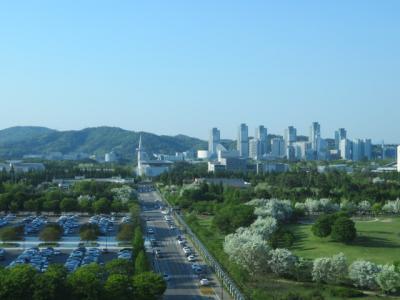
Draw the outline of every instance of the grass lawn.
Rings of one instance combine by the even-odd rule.
[[[347,245],[331,241],[330,238],[319,238],[314,236],[311,231],[311,225],[293,225],[289,226],[296,238],[294,245],[291,249],[296,255],[312,259],[319,257],[331,256],[343,252],[350,262],[359,259],[363,259],[381,264],[390,263],[400,259],[400,218],[381,217],[374,220],[362,221],[356,221],[356,225],[358,236],[354,243]]]
[[[255,300],[278,299],[290,292],[295,292],[304,295],[308,295],[314,291],[319,291],[324,296],[326,300],[338,300],[344,298],[333,297],[330,293],[330,286],[318,286],[312,283],[302,283],[279,279],[273,276],[266,275],[265,277],[250,279],[245,277],[238,269],[235,265],[230,262],[227,256],[223,251],[222,247],[224,239],[224,236],[212,228],[212,216],[203,216],[197,215],[196,220],[191,222],[190,225],[192,229],[202,241],[208,249],[235,280],[239,286],[247,295],[249,299]],[[378,298],[371,296],[371,297],[366,296],[361,299],[370,300]]]

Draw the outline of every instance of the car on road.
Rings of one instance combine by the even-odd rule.
[[[184,246],[183,251],[186,255],[191,255],[192,253],[190,248],[189,247],[185,247]]]
[[[200,285],[203,286],[209,286],[210,285],[210,281],[206,278],[204,278],[200,280]]]
[[[148,228],[147,231],[148,234],[154,234],[154,230],[152,228]]]
[[[163,278],[165,281],[169,281],[170,280],[170,276],[166,273],[163,274]]]
[[[197,260],[196,259],[194,255],[189,255],[187,258],[189,262],[193,262]]]
[[[4,260],[5,258],[5,250],[1,248],[0,249],[0,260]]]

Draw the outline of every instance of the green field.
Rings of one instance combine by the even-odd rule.
[[[359,259],[364,259],[381,264],[392,263],[400,259],[400,218],[381,217],[376,219],[365,221],[356,221],[356,225],[358,236],[354,243],[347,245],[331,241],[330,238],[320,238],[313,236],[311,229],[311,225],[290,225],[289,227],[293,232],[296,238],[293,246],[291,249],[296,255],[312,259],[319,257],[331,256],[343,252],[350,262]]]
[[[212,221],[213,217],[209,216],[197,216],[189,222],[192,229],[198,236],[210,251],[234,279],[243,292],[244,291],[248,298],[254,300],[277,299],[291,292],[299,293],[303,295],[308,295],[314,291],[319,291],[324,296],[326,300],[338,300],[344,298],[333,297],[330,293],[331,287],[326,285],[321,286],[311,283],[301,283],[277,278],[267,274],[265,276],[254,278],[249,278],[242,273],[235,265],[230,262],[227,256],[223,251],[222,246],[225,237],[212,228]],[[366,296],[361,299],[370,300],[380,298],[373,296]]]

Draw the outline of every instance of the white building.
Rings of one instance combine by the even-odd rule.
[[[400,144],[397,148],[397,171],[400,172]]]
[[[242,124],[239,126],[238,135],[237,145],[237,149],[239,152],[241,157],[246,158],[250,157],[249,156],[249,144],[248,131],[248,127],[246,124]]]
[[[198,150],[197,153],[197,158],[201,160],[207,160],[209,158],[209,154],[208,150]]]
[[[139,146],[137,150],[137,158],[138,162],[136,172],[138,176],[147,177],[155,177],[160,175],[163,173],[168,172],[170,167],[173,163],[169,161],[154,160],[150,160],[147,154],[144,150],[142,146],[142,137],[140,136],[139,142]]]
[[[20,161],[8,161],[8,162],[4,164],[0,164],[0,171],[12,172],[10,171],[12,171],[16,173],[22,173],[35,172],[44,171],[46,166],[42,163],[24,163]]]
[[[253,139],[251,139],[249,143],[249,156],[254,160],[258,160],[262,158],[261,143],[261,142],[259,139],[255,138]]]
[[[112,163],[117,161],[118,159],[116,154],[114,154],[116,153],[112,151],[110,152],[105,154],[105,159],[103,160],[107,163]]]
[[[340,142],[340,155],[341,159],[346,160],[351,160],[352,158],[351,152],[352,148],[352,142],[347,139],[342,139]]]
[[[340,150],[340,141],[347,138],[347,132],[345,128],[340,128],[336,131],[335,132],[335,146],[336,150]]]

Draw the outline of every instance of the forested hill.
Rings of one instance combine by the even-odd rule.
[[[103,155],[113,150],[117,153],[124,159],[133,159],[138,143],[140,134],[142,135],[143,147],[150,153],[172,153],[190,150],[207,149],[207,143],[199,139],[182,135],[172,136],[156,135],[151,133],[130,131],[114,127],[105,127],[87,128],[82,130],[72,131],[59,131],[41,127],[23,127],[16,127],[0,130],[0,159],[17,159],[29,154],[48,154],[54,152],[60,152],[64,154],[77,153],[83,153]]]

